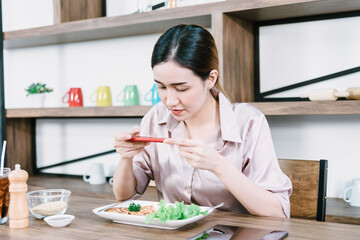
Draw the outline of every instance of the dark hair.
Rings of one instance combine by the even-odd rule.
[[[183,24],[172,27],[163,34],[161,36],[156,43],[153,50],[151,62],[151,67],[154,68],[157,64],[170,61],[173,61],[193,71],[195,75],[199,76],[202,80],[206,80],[212,70],[217,70],[219,73],[219,65],[218,54],[215,42],[210,32],[198,25],[187,25]],[[226,97],[227,95],[221,86],[218,78],[215,85],[215,88],[222,92]]]

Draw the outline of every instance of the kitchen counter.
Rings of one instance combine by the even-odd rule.
[[[43,221],[30,216],[30,227],[23,229],[9,229],[8,224],[0,225],[0,239],[83,239],[182,239],[186,239],[199,233],[207,229],[216,224],[225,224],[260,229],[289,231],[289,236],[285,239],[357,239],[360,234],[360,229],[358,225],[334,223],[330,222],[318,222],[314,220],[292,219],[285,219],[270,217],[259,217],[233,213],[229,212],[216,211],[208,216],[199,221],[176,230],[166,230],[151,228],[147,228],[122,224],[113,223],[112,221],[101,218],[92,213],[92,209],[116,202],[112,192],[112,188],[109,184],[97,185],[90,185],[78,178],[56,177],[44,176],[46,177],[31,177],[28,182],[30,191],[45,188],[65,188],[72,191],[70,203],[66,213],[74,215],[76,218],[69,226],[62,228],[53,228],[49,226]],[[147,191],[142,197],[143,200],[149,200],[156,201],[157,197],[153,187],[149,187]]]

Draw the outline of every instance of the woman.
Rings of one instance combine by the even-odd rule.
[[[290,210],[289,197],[292,191],[290,180],[280,170],[266,119],[260,111],[248,104],[231,104],[227,98],[219,83],[218,57],[214,39],[206,29],[195,25],[178,25],[170,29],[161,36],[154,47],[151,63],[161,102],[152,108],[144,117],[141,123],[141,129],[135,127],[131,133],[119,132],[115,137],[114,147],[122,156],[114,175],[113,189],[117,200],[129,199],[137,193],[142,194],[146,189],[150,180],[155,180],[158,196],[168,202],[183,201],[187,204],[193,203],[205,206],[213,206],[224,201],[223,210],[266,216],[289,217]],[[166,144],[134,142],[128,141],[133,134],[145,136],[169,138],[163,142]]]

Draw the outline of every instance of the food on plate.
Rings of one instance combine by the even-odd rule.
[[[204,215],[208,215],[208,211],[201,211],[200,207],[198,205],[194,204],[189,205],[185,205],[183,201],[181,202],[175,202],[175,206],[171,205],[166,206],[166,201],[162,200],[158,203],[159,208],[156,212],[150,213],[150,214],[146,216],[146,222],[144,223],[148,224],[152,222],[155,218],[158,218],[160,222],[165,222],[168,220],[181,220],[191,218],[200,214]]]
[[[136,204],[133,202],[131,203],[130,203],[129,207],[116,207],[105,210],[105,212],[114,213],[118,213],[122,214],[140,216],[144,216],[152,213],[156,211],[155,210],[154,206],[151,205],[147,206],[141,206],[140,204]]]

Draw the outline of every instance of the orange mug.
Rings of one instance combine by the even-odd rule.
[[[82,107],[83,105],[83,98],[81,88],[70,88],[70,90],[63,96],[62,101],[64,103],[69,103],[69,107]],[[65,101],[65,98],[68,94],[68,99],[69,100]]]

